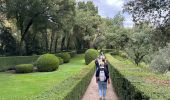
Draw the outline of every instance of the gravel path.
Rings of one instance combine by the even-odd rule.
[[[96,82],[95,75],[94,75],[85,93],[82,99],[83,100],[99,100],[98,90],[98,86]],[[107,93],[106,100],[118,100],[117,96],[115,92],[113,90],[112,84],[108,84],[107,91]]]

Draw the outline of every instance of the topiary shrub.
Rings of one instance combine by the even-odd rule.
[[[41,56],[37,59],[36,66],[37,64],[37,70],[41,72],[45,72],[56,71],[54,70],[58,69],[59,65],[59,61],[58,57],[54,56],[56,55],[50,54],[45,54]]]
[[[60,65],[64,63],[63,59],[60,57],[58,57],[59,61],[59,63]]]
[[[92,61],[98,57],[99,53],[98,54],[97,50],[93,49],[88,49],[85,53],[85,63],[88,64]]]
[[[64,63],[68,63],[70,61],[71,57],[69,53],[65,52],[59,54],[57,55],[63,59]]]
[[[16,73],[29,73],[33,72],[33,65],[31,64],[20,64],[15,66]]]

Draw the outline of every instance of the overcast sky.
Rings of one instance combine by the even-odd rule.
[[[99,14],[100,15],[103,17],[107,17],[112,18],[114,17],[114,15],[123,10],[123,4],[128,1],[130,0],[77,0],[80,1],[93,1],[96,7],[97,6],[98,6]],[[124,26],[127,27],[132,27],[133,25],[132,19],[131,15],[130,15],[126,13],[123,14],[125,18]]]

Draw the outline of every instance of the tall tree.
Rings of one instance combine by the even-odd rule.
[[[170,1],[168,0],[132,0],[125,4],[125,11],[130,12],[128,13],[132,14],[133,20],[136,24],[140,24],[140,22],[149,22],[156,27],[156,31],[154,32],[152,37],[153,43],[155,46],[156,47],[163,47],[167,44],[166,43],[170,42],[170,30],[169,32],[170,26]]]

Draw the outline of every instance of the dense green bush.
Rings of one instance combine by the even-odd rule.
[[[60,64],[59,62],[60,65],[64,63],[63,59],[60,57],[58,57]]]
[[[150,66],[155,72],[159,72],[163,73],[169,70],[170,70],[170,44],[168,44],[168,46],[164,48],[159,50],[155,55],[155,57],[153,57],[153,61],[152,59]]]
[[[63,59],[64,63],[68,63],[70,61],[71,57],[69,53],[67,52],[62,52],[64,53],[60,53],[56,55],[60,57]]]
[[[59,63],[59,60],[55,55],[51,54],[45,54],[43,55],[38,58],[36,63],[38,71],[42,72],[46,72],[55,71],[57,69],[58,69],[60,61]]]
[[[19,64],[24,64],[25,62],[25,64],[29,63],[33,63],[37,60],[39,56],[37,55],[33,56],[18,56],[4,57],[0,57],[0,71],[5,71],[9,69],[14,69],[15,66]]]
[[[53,90],[50,90],[42,94],[37,97],[36,96],[36,100],[48,100],[46,99],[53,100],[81,100],[81,99],[85,92],[90,82],[92,77],[93,77],[95,70],[95,64],[96,63],[92,62],[90,64],[85,67],[79,72],[75,75],[70,77],[59,84],[58,84],[53,88],[51,89]]]
[[[85,63],[88,64],[92,61],[98,57],[99,53],[98,54],[97,50],[93,49],[88,49],[85,53]]]
[[[29,73],[33,72],[33,65],[31,64],[20,64],[15,66],[16,73]]]

